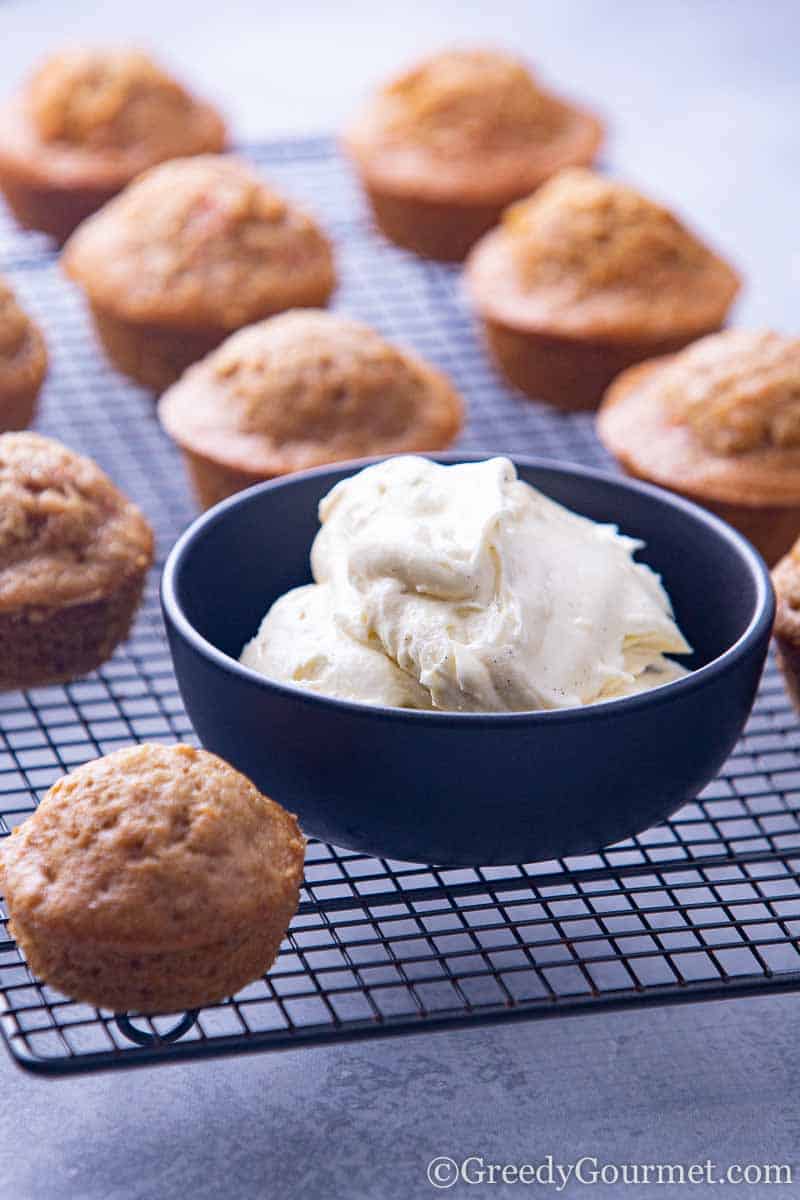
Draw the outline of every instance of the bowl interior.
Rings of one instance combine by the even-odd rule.
[[[661,575],[681,629],[695,650],[692,656],[680,660],[693,669],[705,665],[728,649],[746,630],[759,604],[759,573],[739,538],[716,519],[668,493],[601,474],[532,461],[516,460],[520,477],[564,505],[596,521],[617,524],[621,531],[646,543],[637,556]],[[260,486],[215,509],[196,527],[177,558],[174,581],[176,597],[189,622],[212,645],[235,659],[255,632],[269,605],[286,590],[310,581],[309,550],[318,528],[317,504],[333,485],[353,472],[353,465],[319,471]],[[482,456],[452,454],[431,456],[448,463]]]

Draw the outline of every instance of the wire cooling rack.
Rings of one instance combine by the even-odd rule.
[[[0,900],[0,1028],[13,1055],[25,1067],[53,1074],[529,1017],[800,988],[800,728],[770,663],[745,734],[717,780],[672,820],[601,853],[566,860],[497,868],[449,869],[372,858],[311,842],[301,906],[273,970],[224,1003],[165,1019],[115,1014],[72,1002],[34,979],[10,936]],[[370,231],[357,191],[330,141],[305,139],[246,148],[274,183],[312,208],[337,240],[342,283],[335,304],[430,358],[452,375],[468,401],[469,419],[462,448],[525,453],[609,466],[586,415],[564,416],[509,394],[488,365],[459,291],[457,270],[423,262],[388,245]],[[95,458],[146,511],[157,532],[159,564],[196,511],[175,451],[158,429],[152,397],[111,371],[94,344],[81,298],[62,277],[47,240],[18,230],[0,220],[0,267],[46,331],[53,362],[37,425]],[[49,786],[67,769],[137,739],[192,739],[173,674],[158,606],[156,570],[131,638],[99,672],[68,685],[0,695],[0,837],[26,817]]]

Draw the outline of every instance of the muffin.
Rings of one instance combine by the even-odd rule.
[[[776,595],[776,612],[774,631],[778,664],[782,672],[788,693],[796,710],[800,713],[800,537],[772,571],[772,578]]]
[[[214,108],[192,96],[145,54],[137,50],[72,48],[50,56],[0,110],[0,188],[14,214],[23,225],[45,231],[62,242],[76,226],[145,169],[172,157],[222,151],[226,138],[224,122]]]
[[[163,427],[182,449],[201,504],[208,507],[226,496],[265,479],[330,462],[366,456],[443,449],[461,429],[462,401],[448,379],[428,364],[391,345],[365,324],[326,312],[297,310],[277,316],[238,332],[164,394],[158,410]]]
[[[443,260],[460,260],[479,237],[496,224],[503,209],[513,201],[527,195],[561,167],[592,163],[602,140],[603,126],[594,114],[554,96],[539,85],[524,62],[509,53],[485,50],[450,50],[427,59],[384,86],[358,116],[344,136],[344,145],[357,169],[379,227],[391,240],[420,254]]]
[[[490,350],[504,376],[526,394],[567,410],[595,408],[613,377],[634,362],[677,350],[702,335],[715,331],[723,322],[740,284],[735,271],[694,236],[672,213],[627,186],[578,168],[562,172],[531,197],[508,208],[499,227],[485,236],[473,250],[467,264],[467,284],[473,304],[484,325]]]
[[[0,434],[0,690],[27,688],[65,681],[97,668],[126,636],[141,597],[145,576],[153,557],[153,534],[143,515],[117,489],[93,461],[72,452],[58,442],[30,432]]]
[[[47,354],[44,339],[38,327],[19,306],[13,293],[4,280],[0,277],[0,432],[23,429],[32,421],[39,392],[47,371]]]
[[[332,251],[327,239],[307,214],[284,201],[242,161],[218,156],[200,156],[168,162],[146,173],[73,233],[62,255],[64,269],[85,290],[99,336],[114,366],[145,386],[160,391],[171,385],[190,364],[216,348],[234,329],[289,308],[325,305],[335,285]]]
[[[679,354],[644,363],[623,373],[608,392],[596,420],[601,440],[629,474],[667,487],[709,508],[749,537],[770,565],[785,554],[800,533],[800,341],[768,332],[731,330],[702,339]]]
[[[298,903],[305,844],[294,817],[257,790],[253,784],[216,755],[184,745],[144,744],[128,747],[86,764],[56,782],[30,817],[0,847],[0,883],[5,893],[13,933],[35,976],[72,998],[116,1011],[169,1012],[195,1008],[221,1000],[266,971],[274,959]]]

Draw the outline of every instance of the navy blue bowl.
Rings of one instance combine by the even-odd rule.
[[[166,563],[161,599],[177,677],[186,707],[203,745],[225,758],[300,818],[306,832],[347,848],[397,859],[448,864],[500,864],[547,859],[597,850],[664,819],[701,790],[718,773],[750,713],[767,650],[775,607],[765,563],[742,536],[711,514],[661,489],[583,468],[515,458],[520,477],[571,509],[645,541],[639,557],[662,575],[681,628],[694,648],[692,674],[649,693],[584,708],[508,714],[456,714],[383,708],[330,699],[264,678],[236,661],[270,604],[288,589],[309,581],[309,549],[318,527],[317,504],[333,485],[366,464],[350,462],[282,478],[231,497],[196,520],[177,542]],[[486,456],[453,453],[430,456],[442,462],[468,461]]]

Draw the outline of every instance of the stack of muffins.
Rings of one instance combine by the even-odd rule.
[[[777,567],[779,645],[792,696],[800,707],[800,543],[787,555],[800,532],[800,342],[776,334],[722,329],[740,285],[736,271],[667,208],[592,169],[605,132],[596,114],[547,90],[517,56],[487,49],[440,52],[390,81],[365,106],[342,138],[380,230],[402,248],[430,258],[464,263],[464,285],[500,374],[525,396],[567,412],[598,409],[597,434],[625,471],[681,492],[737,525]],[[365,455],[443,450],[461,430],[464,402],[443,373],[354,319],[324,311],[338,284],[334,248],[315,218],[274,189],[244,160],[227,155],[224,119],[147,56],[130,50],[73,50],[50,57],[0,111],[0,188],[17,220],[63,243],[63,270],[84,293],[100,344],[116,369],[159,395],[160,422],[181,451],[203,507],[259,481],[321,464]],[[60,781],[17,835],[0,844],[0,877],[16,936],[37,973],[77,998],[119,1009],[171,1010],[216,1001],[270,967],[297,903],[305,845],[294,820],[224,762],[189,747],[137,746],[86,765]],[[27,430],[48,365],[44,337],[0,280],[0,688],[22,688],[69,680],[101,665],[128,634],[153,556],[152,532],[143,516],[92,461]]]

